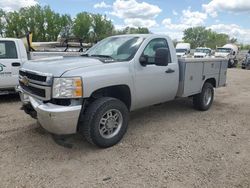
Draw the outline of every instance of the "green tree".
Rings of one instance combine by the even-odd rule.
[[[73,24],[72,21],[71,16],[66,14],[64,15],[62,15],[61,18],[61,24],[62,28],[61,29],[60,36],[63,38],[70,38],[68,37],[72,36],[72,30],[71,32],[72,24]]]
[[[112,35],[114,30],[114,27],[111,21],[106,18],[107,17],[99,14],[92,14],[92,26],[94,34],[94,41],[98,41],[104,38]]]
[[[5,35],[8,37],[17,37],[15,38],[21,37],[23,32],[23,28],[21,28],[19,22],[20,24],[21,20],[18,12],[14,11],[16,12],[10,12],[5,15],[6,25]]]
[[[207,41],[208,41],[209,35],[209,30],[208,30],[204,27],[195,27],[193,28],[189,28],[184,31],[184,35],[183,40],[188,43],[190,43],[192,48],[196,48],[198,47],[205,46]]]
[[[88,35],[92,25],[92,19],[90,15],[86,12],[82,12],[77,14],[73,24],[73,33],[75,37],[82,39],[88,39]]]
[[[23,8],[18,11],[6,13],[5,16],[6,23],[5,33],[7,37],[18,37],[16,38],[23,37],[28,32],[33,32],[33,41],[53,41],[57,40],[59,34],[65,27],[71,23],[71,18],[67,15],[61,15],[55,12],[48,6],[42,7],[38,5],[30,7],[26,8]]]
[[[140,27],[137,28],[133,27],[126,27],[125,29],[121,30],[117,30],[116,33],[117,35],[128,34],[149,34],[150,32],[148,28]]]
[[[4,37],[5,27],[6,29],[5,17],[5,13],[1,8],[0,11],[0,33],[1,37]]]
[[[195,27],[193,28],[189,28],[184,31],[184,35],[183,40],[186,42],[190,43],[192,48],[195,48],[204,46],[215,49],[217,47],[219,47],[224,45],[227,43],[236,43],[238,39],[234,38],[230,39],[230,38],[227,34],[217,33],[211,30],[212,29],[207,29],[204,27]]]

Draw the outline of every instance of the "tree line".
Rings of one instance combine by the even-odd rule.
[[[127,27],[121,30],[116,30],[111,20],[110,20],[104,15],[85,12],[78,13],[74,19],[69,14],[60,14],[55,12],[48,6],[43,6],[37,5],[26,8],[22,8],[18,11],[10,12],[6,12],[0,9],[0,37],[11,37],[20,38],[25,36],[29,32],[33,32],[33,41],[47,42],[51,41],[55,41],[60,37],[64,39],[72,38],[77,40],[81,40],[84,42],[95,42],[112,35],[129,34],[143,34],[150,33],[149,28],[135,28]],[[192,48],[195,48],[205,46],[213,49],[228,43],[237,43],[237,38],[230,38],[229,35],[218,33],[204,27],[193,27],[185,30],[184,33],[183,41],[190,43]],[[240,45],[244,48],[248,48],[249,46]],[[175,43],[178,40],[174,40]]]
[[[109,20],[106,16],[99,14],[94,14],[86,12],[82,12],[77,14],[75,18],[73,18],[67,14],[60,14],[55,12],[48,6],[41,7],[43,6],[36,5],[31,7],[26,8],[22,8],[18,11],[10,12],[6,12],[0,9],[0,35],[3,37],[11,37],[20,38],[26,35],[26,33],[31,32],[33,33],[33,41],[38,41],[42,42],[55,41],[58,39],[58,36],[65,39],[70,38],[74,38],[83,40],[85,42],[93,42],[98,41],[104,38],[112,35],[132,33],[149,33],[149,30],[146,28],[132,28],[128,27],[124,29],[120,30],[116,30],[111,20]]]
[[[184,31],[184,36],[183,38],[184,42],[187,42],[191,44],[191,46],[193,49],[199,47],[208,47],[214,49],[217,47],[221,47],[226,44],[229,43],[237,43],[237,39],[235,38],[230,38],[229,35],[215,32],[210,29],[206,29],[205,27],[192,27],[194,28],[189,28]]]

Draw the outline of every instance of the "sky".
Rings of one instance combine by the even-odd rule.
[[[62,14],[70,14],[73,18],[78,13],[84,11],[95,13],[105,14],[113,23],[117,29],[121,29],[127,26],[136,27],[148,27],[152,33],[167,34],[173,39],[181,40],[183,36],[183,31],[190,27],[203,26],[219,33],[224,33],[237,38],[239,42],[246,44],[250,44],[250,0],[170,0],[52,0],[0,0],[0,8],[1,8],[7,11],[19,10],[20,8],[39,4],[42,6],[49,5],[53,10]]]

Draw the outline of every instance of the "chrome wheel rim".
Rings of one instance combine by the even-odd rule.
[[[99,130],[100,134],[103,138],[108,139],[112,138],[118,134],[121,128],[123,123],[123,119],[122,115],[120,111],[115,109],[111,109],[104,113],[104,114],[101,119],[99,123]]]
[[[205,93],[204,94],[204,102],[207,107],[210,103],[212,99],[212,90],[210,89],[206,89]]]

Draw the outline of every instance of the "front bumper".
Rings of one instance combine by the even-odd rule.
[[[49,103],[44,103],[41,101],[32,97],[29,97],[30,103],[37,113],[37,118],[42,127],[44,128],[51,133],[58,135],[76,134],[77,130],[78,121],[79,119],[82,106],[81,105],[73,106],[61,106]]]

